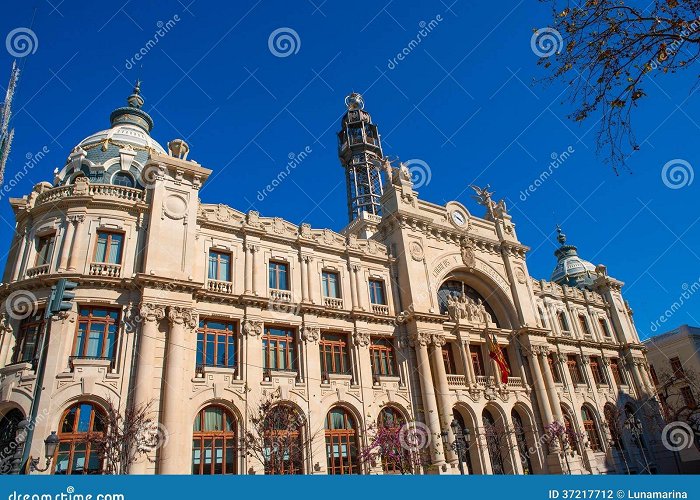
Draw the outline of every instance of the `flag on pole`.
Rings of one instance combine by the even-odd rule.
[[[498,343],[495,334],[486,329],[485,331],[485,335],[489,350],[489,357],[495,361],[499,368],[501,377],[501,381],[503,384],[507,384],[510,373],[509,367],[502,349]]]

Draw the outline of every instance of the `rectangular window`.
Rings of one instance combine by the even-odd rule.
[[[692,391],[691,387],[687,386],[682,388],[681,389],[681,394],[683,398],[686,407],[690,409],[695,409],[696,405],[696,401]]]
[[[442,346],[442,354],[446,372],[448,374],[457,374],[455,361],[453,353],[452,344],[448,342]]]
[[[55,244],[55,234],[39,237],[36,244],[36,249],[37,253],[35,266],[50,265],[53,252]]]
[[[122,233],[118,233],[102,231],[97,231],[97,240],[95,250],[94,262],[114,264],[121,264],[124,235]]]
[[[269,289],[285,290],[289,290],[288,274],[288,264],[286,263],[274,261],[269,261]]]
[[[339,281],[339,277],[338,273],[329,271],[322,271],[322,284],[324,297],[335,298],[340,298]]]
[[[596,385],[606,384],[605,379],[603,374],[601,365],[600,361],[598,357],[590,357],[590,365],[594,381]]]
[[[583,315],[579,315],[579,321],[581,328],[582,333],[586,336],[592,336],[592,335],[587,318]]]
[[[604,335],[607,338],[611,338],[612,336],[608,323],[605,319],[600,319],[599,322]]]
[[[119,311],[100,307],[79,307],[79,312],[77,332],[74,344],[73,356],[79,358],[109,359],[114,361],[116,354],[117,339],[119,324]]]
[[[624,381],[623,381],[620,369],[619,362],[619,358],[612,358],[610,361],[610,366],[614,381],[615,381],[616,385],[624,385]]]
[[[209,250],[208,269],[208,279],[213,280],[231,282],[231,253]]]
[[[655,369],[653,365],[649,365],[649,369],[652,380],[655,385],[658,386],[659,384],[658,376],[657,375]]]
[[[33,362],[38,356],[38,350],[40,346],[43,333],[43,309],[22,320],[19,330],[12,358],[12,363],[29,362]]]
[[[554,379],[555,383],[560,383],[562,382],[561,377],[561,375],[558,369],[557,365],[554,360],[554,355],[550,353],[547,358],[550,370]]]
[[[684,378],[685,376],[684,370],[681,362],[679,358],[677,357],[673,357],[675,358],[670,358],[670,362],[672,371],[674,375],[674,377],[679,378]]]
[[[567,355],[567,364],[570,375],[572,379],[573,384],[576,385],[583,384],[583,379],[579,367],[576,356],[574,355]]]
[[[374,376],[398,376],[396,367],[394,346],[391,340],[386,338],[372,337],[370,344],[370,353],[372,365],[372,372]]]
[[[296,371],[296,359],[294,335],[294,330],[266,327],[262,340],[263,344],[263,368],[266,372],[271,370],[280,371]]]
[[[197,333],[197,342],[196,363],[198,368],[205,366],[216,367],[237,368],[236,333],[236,324],[217,320],[202,319],[199,323],[199,327]]]
[[[559,325],[563,333],[570,333],[570,330],[568,320],[564,311],[560,311],[557,315],[559,321]]]
[[[369,282],[370,300],[372,304],[382,305],[386,305],[386,300],[385,296],[384,283],[382,280],[370,279]]]
[[[319,342],[320,358],[322,374],[324,378],[329,374],[350,374],[349,351],[347,335],[339,334],[323,333]]]
[[[471,355],[475,376],[485,376],[484,365],[480,346],[475,346],[474,350],[471,351]]]

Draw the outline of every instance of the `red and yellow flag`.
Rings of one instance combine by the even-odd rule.
[[[499,368],[501,377],[501,381],[503,384],[507,384],[510,373],[509,367],[502,349],[498,343],[495,334],[494,334],[486,330],[485,334],[489,349],[489,357],[495,361]]]

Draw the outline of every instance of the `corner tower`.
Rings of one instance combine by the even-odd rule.
[[[372,122],[370,115],[364,109],[364,102],[361,95],[353,92],[345,98],[347,110],[342,119],[341,130],[338,134],[339,143],[338,150],[339,159],[346,173],[349,223],[362,217],[363,212],[377,216],[381,216],[380,199],[382,191],[381,161],[383,157],[380,138],[377,128]]]

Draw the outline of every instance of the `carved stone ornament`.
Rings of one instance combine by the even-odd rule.
[[[491,315],[486,309],[485,304],[479,299],[475,300],[465,294],[458,295],[447,295],[447,313],[450,320],[456,323],[466,322],[482,326],[487,325],[493,322]]]
[[[140,306],[139,315],[143,321],[147,322],[158,321],[162,320],[165,316],[165,306],[153,303],[144,302]]]
[[[474,246],[472,241],[467,237],[466,237],[461,240],[460,250],[463,262],[470,270],[476,267],[476,259],[474,251]]]
[[[365,347],[369,345],[370,341],[370,336],[368,332],[364,332],[356,330],[353,335],[353,340],[354,344],[360,347]]]
[[[422,261],[424,258],[424,250],[421,244],[417,241],[412,241],[409,245],[409,252],[412,258],[417,261]]]
[[[441,347],[445,345],[446,341],[445,336],[441,334],[432,334],[431,338],[432,342],[432,344],[436,347]]]
[[[522,284],[526,283],[526,277],[525,273],[522,268],[518,267],[516,270],[515,275],[518,282]]]
[[[429,333],[423,332],[416,332],[410,334],[409,338],[409,342],[412,347],[419,346],[428,346],[431,341],[431,337]]]
[[[249,211],[246,217],[246,221],[249,226],[254,227],[260,227],[261,223],[260,219],[259,212],[250,210],[252,211]]]
[[[316,343],[320,338],[320,328],[316,326],[310,326],[304,325],[301,331],[301,337],[303,341],[308,342]]]
[[[198,323],[197,319],[197,315],[194,309],[192,308],[176,306],[170,306],[168,309],[168,320],[175,324],[182,324],[190,328],[196,328]]]
[[[263,321],[251,320],[247,319],[243,321],[242,328],[243,334],[248,336],[252,336],[256,337],[262,335],[263,331]]]
[[[310,224],[306,223],[302,223],[299,228],[299,234],[301,238],[307,239],[311,239],[314,237],[313,236]]]

